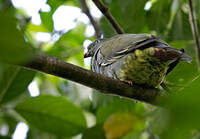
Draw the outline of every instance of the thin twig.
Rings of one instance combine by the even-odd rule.
[[[99,39],[101,37],[101,33],[99,25],[100,24],[96,21],[98,20],[95,20],[92,16],[88,7],[86,3],[86,0],[80,0],[80,3],[82,7],[82,11],[87,15],[90,21],[94,28],[96,34],[96,38]]]
[[[196,52],[197,60],[199,67],[200,70],[200,44],[198,36],[198,29],[194,14],[194,10],[192,0],[189,0],[189,4],[190,14],[190,23],[193,35],[196,45]]]
[[[109,22],[113,27],[118,34],[122,34],[125,32],[123,30],[115,19],[109,11],[108,7],[105,6],[101,0],[93,0],[93,1],[95,4],[104,15]]]
[[[132,87],[127,84],[126,84],[121,81],[110,78],[82,68],[65,62],[58,59],[58,58],[50,56],[46,56],[36,55],[31,61],[27,62],[28,63],[21,66],[23,66],[30,69],[35,70],[53,75],[67,79],[84,85],[98,90],[102,93],[108,94],[117,95],[124,97],[128,97],[128,98],[137,100],[156,105],[160,105],[159,104],[160,99],[164,97],[162,91],[158,89],[152,88],[142,87],[144,86],[133,85]]]

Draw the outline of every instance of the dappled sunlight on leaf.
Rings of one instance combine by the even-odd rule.
[[[120,137],[125,134],[131,130],[134,130],[137,126],[138,122],[140,122],[139,118],[131,114],[127,113],[117,113],[115,114],[114,114],[108,117],[106,121],[104,123],[103,128],[105,132],[105,134],[107,138],[108,139],[115,139]]]

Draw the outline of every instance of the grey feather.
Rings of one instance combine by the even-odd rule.
[[[185,52],[174,48],[170,46],[159,38],[156,37],[152,35],[146,34],[123,34],[121,35],[117,35],[111,38],[107,39],[102,39],[91,44],[88,48],[91,54],[92,58],[92,70],[98,73],[104,74],[110,77],[118,78],[115,76],[119,74],[119,70],[122,66],[123,61],[124,61],[130,53],[133,58],[134,56],[134,51],[138,49],[142,50],[150,47],[159,48],[163,48],[167,51],[173,51],[178,54],[179,54],[179,58],[174,59],[170,62],[172,63],[174,62],[172,69],[176,66],[179,61],[179,60],[184,61],[191,62],[191,57],[184,53]]]

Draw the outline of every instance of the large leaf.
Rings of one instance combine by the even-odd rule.
[[[3,64],[0,64],[0,104],[5,103],[17,97],[26,91],[29,84],[33,79],[35,75],[35,72],[33,71],[28,70],[15,66]]]
[[[107,1],[107,6],[109,7],[110,11],[125,31],[127,33],[137,33],[142,32],[144,27],[146,23],[146,21],[145,17],[146,13],[144,10],[145,2],[146,4],[147,0],[125,0],[127,1],[121,0],[113,0],[111,1]],[[105,20],[102,20],[101,24],[103,24],[101,26],[106,37],[110,36],[109,34],[110,28],[108,31],[108,25],[105,25],[110,23],[106,23]]]
[[[93,138],[98,139],[106,139],[104,133],[102,125],[97,125],[84,131],[82,139],[95,139]]]
[[[0,138],[3,139],[13,139],[11,137],[7,136],[1,136],[0,134]]]
[[[16,111],[23,117],[32,125],[36,127],[41,130],[46,131],[50,133],[53,133],[59,136],[73,136],[82,132],[86,127],[86,123],[85,118],[81,109],[75,106],[64,97],[53,96],[47,95],[43,95],[33,98],[29,98],[24,101],[16,106]]]
[[[30,47],[25,40],[24,37],[23,33],[18,29],[19,27],[15,18],[8,13],[4,12],[0,12],[0,20],[1,18],[0,27],[0,61],[6,62],[10,62],[14,63],[19,62],[23,62],[27,60],[30,56],[30,51],[31,53]]]
[[[147,10],[147,23],[150,30],[152,30],[157,31],[160,35],[160,33],[164,33],[167,28],[166,28],[169,21],[170,13],[171,1],[173,0],[157,0],[152,6],[148,12]]]
[[[104,16],[102,19],[101,17],[101,21],[100,24],[101,22],[100,27],[101,28],[105,38],[107,38],[111,37],[116,34],[115,30],[112,28],[111,24],[109,24],[107,20],[106,20]]]
[[[166,102],[167,105],[169,110],[170,110],[170,125],[168,129],[165,133],[164,136],[166,136],[165,138],[175,139],[180,138],[188,138],[189,132],[191,132],[191,130],[196,128],[199,129],[200,127],[200,118],[199,120],[200,114],[200,108],[199,110],[200,103],[199,99],[200,95],[199,92],[200,88],[199,83],[200,85],[200,75],[197,76],[197,77],[192,80],[191,81],[187,86],[181,89],[180,90],[180,91],[170,97],[169,101]]]
[[[110,96],[100,96],[99,99],[102,100],[101,105],[99,102],[99,108],[98,108],[96,116],[97,116],[97,122],[98,124],[102,124],[109,116],[115,113],[131,113],[138,116],[142,116],[144,115],[146,111],[141,103],[137,103],[131,100],[126,99],[124,98],[114,97],[110,99],[109,98]],[[104,97],[106,102],[104,102],[103,97]],[[106,97],[108,97],[108,98],[107,100]]]
[[[192,32],[191,31],[191,27],[189,21],[189,15],[185,13],[181,10],[178,10],[178,11],[174,19],[174,21],[171,28],[170,28],[169,32],[169,36],[170,36],[169,40],[192,40],[193,38]]]
[[[58,139],[61,138],[55,135],[50,133],[44,132],[35,128],[31,127],[31,129],[30,127],[26,136],[26,139]],[[70,138],[66,138],[66,137],[63,139],[68,139]]]
[[[169,44],[174,47],[179,49],[183,48],[185,49],[185,53],[192,57],[192,62],[190,63],[185,62],[181,61],[175,68],[172,72],[168,74],[166,80],[173,84],[172,86],[184,86],[188,83],[198,75],[198,67],[195,55],[195,46],[194,41],[174,41]]]
[[[139,118],[129,113],[116,113],[118,114],[114,114],[108,117],[108,118],[105,122],[103,126],[105,133],[107,139],[115,139],[121,137],[123,135],[124,135],[130,131],[135,129],[137,128],[137,124],[141,122],[140,121]]]

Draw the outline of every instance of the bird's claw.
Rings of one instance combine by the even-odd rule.
[[[129,80],[124,80],[123,82],[131,86],[133,86],[133,82]]]

